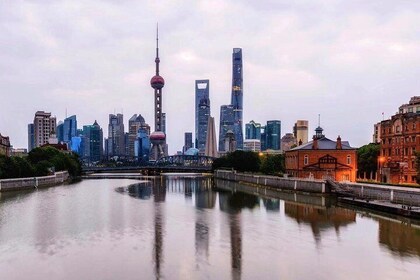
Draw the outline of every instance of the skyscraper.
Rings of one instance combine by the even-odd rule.
[[[206,135],[207,134],[205,146],[205,156],[216,157],[217,157],[217,153],[216,134],[215,129],[214,118],[210,116],[209,117],[207,131]]]
[[[185,132],[184,138],[184,142],[183,153],[184,153],[189,149],[193,147],[192,140],[192,133],[190,132]]]
[[[63,131],[63,141],[66,143],[70,143],[72,138],[72,137],[77,136],[77,123],[76,116],[74,115],[69,117],[64,120]],[[59,134],[57,134],[58,139],[60,140]]]
[[[123,115],[121,114],[113,115],[115,114],[109,114],[108,137],[107,146],[108,144],[107,151],[108,152],[107,156],[125,156],[125,139],[124,130]]]
[[[209,120],[210,112],[209,85],[209,80],[196,80],[195,83],[195,146],[199,151],[200,153],[204,153],[207,134],[208,118]]]
[[[143,129],[146,133],[148,137],[150,134],[150,126],[146,123],[144,119],[141,115],[134,114],[129,120],[129,125],[128,146],[128,156],[131,157],[135,157],[135,141],[136,141],[138,137],[139,129]]]
[[[34,128],[34,124],[28,124],[28,152],[35,148],[35,143]]]
[[[224,153],[225,149],[225,141],[226,133],[229,131],[233,131],[234,121],[234,110],[232,105],[222,105],[220,111],[220,116],[219,137],[219,151]]]
[[[34,147],[39,147],[43,145],[48,143],[48,140],[51,134],[51,133],[55,133],[56,129],[56,119],[55,117],[51,117],[51,113],[47,113],[43,111],[37,111],[35,115],[33,124],[34,126]]]
[[[59,121],[56,128],[56,132],[57,138],[60,143],[63,142],[64,142],[64,123],[63,121]]]
[[[260,140],[261,138],[261,125],[260,123],[256,123],[252,120],[244,126],[247,128],[245,129],[246,133],[246,139],[256,139]]]
[[[91,163],[95,162],[100,161],[103,153],[103,132],[96,120],[93,125],[87,125],[83,126],[83,133],[82,142],[81,146],[83,146],[83,160],[86,162]]]
[[[237,149],[243,149],[243,75],[242,52],[242,48],[234,48],[232,55],[232,84],[231,105],[233,106],[234,114],[234,129],[233,131],[235,135],[236,145]]]
[[[272,120],[267,122],[265,134],[266,140],[266,149],[279,150],[280,150],[281,146],[281,121],[277,120]]]
[[[135,149],[134,147],[135,154],[135,158],[139,161],[137,162],[146,163],[149,161],[150,151],[150,141],[149,137],[150,133],[150,127],[148,128],[144,126],[140,128],[139,128],[135,142]]]
[[[165,83],[164,79],[159,74],[159,66],[160,60],[159,55],[158,34],[158,30],[157,28],[156,41],[156,49],[155,68],[156,66],[155,76],[153,76],[150,82],[151,86],[154,90],[155,108],[155,130],[150,136],[150,140],[152,144],[151,157],[152,160],[157,160],[166,155],[167,153],[166,140],[166,136],[164,131],[162,127],[163,123],[162,120],[162,89]]]
[[[301,143],[304,144],[308,142],[308,121],[306,120],[297,120],[293,128],[293,133],[296,139],[298,145],[301,141]]]

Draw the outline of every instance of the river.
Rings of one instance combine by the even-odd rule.
[[[84,180],[78,183],[24,192],[0,194],[0,279],[360,279],[419,279],[420,271],[420,228],[415,221],[403,220],[366,211],[337,206],[334,200],[327,197],[272,192],[261,189],[255,194],[255,189],[222,181],[213,182],[213,178],[207,177],[178,175],[158,177],[148,182],[126,179]]]

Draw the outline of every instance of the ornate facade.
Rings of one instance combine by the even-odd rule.
[[[10,156],[11,149],[9,137],[2,136],[0,133],[0,153],[1,155]]]

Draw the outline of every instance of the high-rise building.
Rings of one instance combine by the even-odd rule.
[[[28,124],[28,152],[35,148],[35,139],[34,128],[34,124]]]
[[[233,106],[234,114],[234,131],[237,149],[243,149],[243,75],[242,52],[242,48],[234,48],[232,55],[232,84],[231,105]]]
[[[374,130],[373,139],[373,143],[380,143],[381,137],[381,123],[379,122],[375,124],[374,125]]]
[[[93,163],[101,160],[103,152],[103,132],[96,120],[93,125],[87,125],[83,126],[83,136],[82,141],[83,151],[83,155],[82,159],[88,163]]]
[[[306,120],[297,120],[293,128],[293,133],[296,140],[298,144],[300,144],[298,143],[304,144],[308,142],[308,121]]]
[[[160,60],[159,56],[158,33],[157,29],[156,40],[155,77],[153,76],[150,82],[151,86],[154,90],[155,108],[155,130],[150,136],[150,140],[152,144],[152,148],[150,156],[151,160],[157,160],[166,155],[167,155],[167,149],[165,129],[164,129],[162,120],[163,116],[162,109],[162,89],[164,86],[165,82],[162,76],[159,75],[159,66]]]
[[[189,149],[193,147],[192,138],[192,133],[190,132],[185,132],[184,138],[184,142],[183,153],[184,153]]]
[[[58,141],[61,143],[62,142],[64,142],[64,123],[63,121],[59,121],[57,125],[56,132]]]
[[[147,135],[149,136],[150,134],[150,126],[146,123],[144,119],[141,115],[134,114],[129,120],[128,151],[128,156],[131,157],[135,157],[135,141],[136,141],[138,137],[139,129],[141,129],[145,130]]]
[[[224,151],[225,153],[229,153],[234,152],[237,148],[237,143],[235,139],[235,136],[233,132],[234,131],[228,130],[224,137]]]
[[[225,149],[225,138],[226,134],[229,130],[233,132],[234,126],[234,110],[232,105],[222,105],[220,111],[220,116],[219,137],[219,151],[224,153]]]
[[[272,121],[267,121],[266,129],[265,134],[266,132],[265,138],[266,136],[266,149],[276,150],[280,150],[281,144],[281,122],[278,120],[270,120]]]
[[[247,128],[245,129],[246,133],[246,139],[256,139],[260,140],[261,138],[261,124],[259,123],[257,123],[252,120],[244,126]]]
[[[70,143],[72,138],[73,137],[77,136],[77,123],[76,116],[74,115],[69,117],[64,120],[63,131],[63,141],[66,143]],[[58,134],[57,135],[57,136],[60,142],[60,138]]]
[[[113,115],[115,114],[109,114],[108,137],[108,145],[107,149],[108,153],[107,156],[125,156],[125,137],[124,128],[123,115],[121,114]]]
[[[261,126],[261,150],[263,151],[267,150],[267,140],[266,133],[267,129],[266,131],[266,126]]]
[[[209,116],[207,133],[205,148],[205,155],[208,156],[213,157],[217,157],[217,146],[215,126],[213,117]]]
[[[144,126],[138,129],[137,138],[135,141],[135,158],[139,161],[137,162],[146,163],[149,161],[150,151],[150,141],[149,137],[150,133],[150,127],[148,128]]]
[[[48,143],[48,140],[51,134],[51,133],[55,133],[56,129],[56,119],[55,117],[51,117],[51,113],[49,113],[42,111],[37,111],[35,114],[33,125],[34,125],[34,147],[39,147],[43,145]]]
[[[206,143],[207,133],[208,120],[210,115],[210,110],[209,87],[209,80],[196,80],[195,83],[195,146],[199,151],[200,153],[204,153]]]

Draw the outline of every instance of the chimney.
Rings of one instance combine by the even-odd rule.
[[[313,139],[312,149],[318,149],[318,140],[316,136],[314,136]]]
[[[336,149],[342,150],[340,149],[342,149],[342,145],[341,138],[342,137],[338,136],[336,144]]]
[[[298,144],[300,147],[303,143],[301,139],[300,139],[298,143]]]

